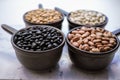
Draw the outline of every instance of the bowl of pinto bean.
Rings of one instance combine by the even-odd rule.
[[[64,17],[62,13],[56,10],[50,9],[39,8],[39,9],[32,10],[27,12],[23,15],[23,19],[27,27],[33,25],[49,25],[55,27],[59,29],[61,29],[63,20],[64,20]]]
[[[117,30],[113,32],[111,32],[105,29],[97,27],[91,27],[81,26],[83,27],[78,27],[71,30],[69,32],[67,35],[66,42],[67,40],[68,49],[70,58],[75,65],[80,68],[87,70],[100,70],[105,68],[110,64],[114,57],[115,53],[117,50],[120,44],[120,43],[116,35],[120,33],[120,30]]]

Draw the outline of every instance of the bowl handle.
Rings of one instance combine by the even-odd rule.
[[[43,8],[43,6],[40,2],[40,4],[38,4],[38,8]]]
[[[69,13],[66,11],[57,7],[55,7],[55,11],[56,10],[62,13],[66,16],[68,16]]]
[[[5,24],[2,24],[1,27],[7,32],[12,35],[17,32],[17,30]]]
[[[120,29],[118,29],[112,32],[112,33],[116,35],[116,36],[120,34]]]

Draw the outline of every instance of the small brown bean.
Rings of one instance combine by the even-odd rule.
[[[74,30],[71,32],[70,33],[68,36],[68,40],[69,39],[71,44],[76,47],[82,50],[88,51],[91,52],[103,52],[111,50],[117,43],[116,42],[115,36],[113,35],[112,34],[112,33],[101,28],[95,28],[91,27],[93,28],[89,27],[91,28],[87,27],[84,27]],[[72,37],[71,35],[72,33]]]
[[[110,49],[111,48],[107,46],[103,48],[105,49],[104,50],[106,51]]]
[[[99,42],[94,44],[97,45],[95,46],[100,45],[102,44]]]
[[[89,46],[88,46],[84,47],[85,52],[86,51],[89,51],[89,49],[90,51]]]
[[[82,40],[78,40],[77,42],[79,45],[84,43],[83,42]]]
[[[83,41],[85,44],[88,43],[88,39],[85,38]]]
[[[103,37],[102,36],[102,40],[109,41],[109,38]]]
[[[102,41],[102,44],[108,44],[108,41]]]
[[[88,47],[89,45],[88,44],[84,44],[83,47]]]
[[[76,47],[78,47],[80,45],[76,42],[71,43]]]
[[[83,38],[87,37],[90,33],[89,32],[85,32],[81,37]]]
[[[112,45],[115,41],[115,39],[114,38],[110,38],[109,41]]]
[[[79,40],[79,37],[74,37],[72,38],[73,42],[75,42]]]
[[[80,33],[76,30],[72,31],[72,34],[75,34]]]
[[[95,34],[91,34],[90,36],[95,38],[97,36]]]
[[[101,42],[101,39],[96,39],[92,41],[95,43]]]
[[[94,45],[94,43],[90,41],[87,43],[92,46]]]
[[[94,48],[90,51],[95,52],[99,52],[101,51],[97,48]]]
[[[25,14],[25,20],[31,23],[37,24],[35,23],[39,24],[43,24],[50,23],[58,21],[62,19],[62,14],[55,10],[49,9],[38,9],[30,11]]]
[[[100,32],[96,32],[96,36],[102,36],[102,33]]]
[[[70,40],[70,43],[73,43],[73,40]]]
[[[97,46],[98,48],[103,47],[102,44],[98,44]]]
[[[86,32],[82,30],[81,30],[79,31],[78,32],[78,33],[83,34]]]
[[[82,34],[77,34],[79,33],[75,34],[75,37],[79,37],[80,39],[81,35]]]
[[[68,34],[68,39],[72,39],[74,36],[74,34]]]
[[[101,36],[96,36],[96,39],[101,39]]]
[[[81,49],[82,51],[83,48],[82,44],[81,46],[80,44],[79,49]]]

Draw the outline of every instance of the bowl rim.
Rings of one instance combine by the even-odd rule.
[[[38,10],[40,9],[32,9],[34,10],[30,10],[26,12],[23,14],[23,18],[24,22],[25,22],[32,25],[47,25],[54,24],[60,22],[64,20],[64,14],[59,11],[58,11],[62,16],[63,17],[59,20],[54,21],[56,22],[44,23],[40,24],[42,23],[32,23],[26,20],[25,17],[26,14],[32,11]],[[50,9],[53,10],[55,9]],[[43,7],[42,9],[44,9]],[[45,9],[47,9],[46,7]],[[56,9],[55,11],[57,11]]]
[[[65,42],[65,37],[64,33],[60,30],[52,26],[46,25],[33,25],[25,28],[23,28],[19,30],[15,33],[13,35],[11,38],[11,42],[13,46],[14,47],[23,52],[25,52],[33,54],[33,53],[38,54],[44,53],[55,50],[56,49],[62,46],[64,46]],[[36,27],[34,26],[45,27],[49,27],[54,29],[60,32],[63,38],[63,39],[62,43],[57,46],[57,47],[50,49],[42,51],[36,51],[26,50],[19,47],[15,44],[13,40],[15,35],[17,35],[15,34],[22,30],[27,29],[32,27]]]
[[[80,10],[84,10],[93,11],[99,13],[100,13],[105,16],[105,21],[99,24],[93,25],[88,25],[78,24],[70,20],[70,16],[71,12],[76,12],[74,11],[69,12],[69,13],[67,17],[68,22],[74,24],[74,25],[83,26],[93,26],[91,27],[99,26],[99,27],[108,23],[108,17],[104,14],[101,12],[93,10],[87,9],[77,9]],[[77,11],[77,10],[76,9],[76,11]]]
[[[68,38],[68,34],[72,31],[76,29],[81,28],[81,26],[74,28],[70,30],[67,34],[66,39],[67,44],[68,42],[68,47],[69,49],[69,45],[73,48],[78,51],[83,52],[83,54],[96,55],[102,55],[109,54],[118,48],[120,44],[120,42],[117,36],[113,34],[115,36],[116,42],[117,42],[115,47],[112,49],[108,51],[104,52],[91,52],[83,50],[80,49],[76,47],[71,44]],[[107,31],[109,30],[104,29]],[[86,27],[88,27],[87,25]],[[90,27],[90,26],[89,25],[89,27]],[[94,28],[95,28],[95,27],[94,26]]]

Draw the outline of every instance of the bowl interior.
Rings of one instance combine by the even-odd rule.
[[[33,10],[29,10],[31,11],[27,11],[23,16],[23,19],[24,21],[33,25],[45,25],[43,24],[48,25],[60,22],[64,20],[64,17],[63,12],[62,14],[59,10],[58,12],[62,15],[62,18],[59,20],[54,21],[56,22],[43,23],[42,24],[38,23],[34,23],[30,22],[25,19],[25,15],[32,11],[35,11]]]
[[[83,25],[83,24],[78,24],[70,20],[70,14],[71,14],[71,12],[68,14],[67,19],[69,23],[75,24],[74,25],[78,25],[78,26],[92,26],[92,27],[95,27],[98,26],[100,27],[103,26],[108,23],[108,17],[105,14],[102,13],[105,16],[105,21],[99,24],[96,24],[96,25]],[[99,13],[98,11],[90,10],[89,11],[93,11]],[[101,13],[101,12],[100,12]]]
[[[62,48],[65,42],[65,40],[64,33],[60,30],[54,27],[46,25],[37,25],[39,27],[48,27],[53,28],[59,32],[61,33],[59,34],[61,34],[63,39],[61,40],[63,40],[61,44],[54,48],[42,51],[36,51],[26,50],[19,47],[14,43],[14,39],[13,41],[15,35],[19,32],[23,30],[25,30],[34,26],[35,28],[36,26],[36,25],[32,25],[32,26],[18,30],[12,37],[11,40],[12,45],[19,50],[23,52],[31,53],[31,54],[35,53],[38,54],[36,53],[40,54],[40,52],[43,53],[55,50],[62,46]]]
[[[82,28],[80,27],[82,26],[78,27],[77,27],[70,30],[67,34],[66,41],[68,45],[68,47],[71,47],[78,52],[80,52],[91,55],[100,55],[109,54],[114,51],[119,47],[120,43],[120,42],[117,36],[113,34],[115,36],[116,42],[116,46],[112,49],[108,51],[104,52],[91,52],[83,50],[80,49],[76,47],[71,44],[68,38],[68,34],[72,31],[76,29]],[[107,31],[107,30],[106,29],[106,31]]]

